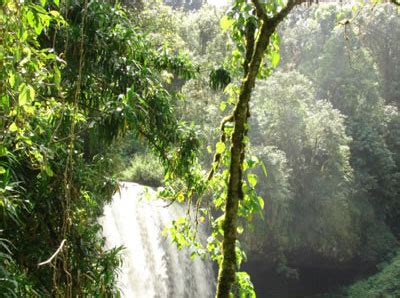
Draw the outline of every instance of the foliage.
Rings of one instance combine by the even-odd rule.
[[[137,139],[145,139],[162,161],[171,176],[185,173],[195,157],[197,142],[195,131],[175,119],[173,106],[177,98],[166,90],[163,84],[162,72],[166,71],[187,79],[194,77],[195,69],[185,56],[179,54],[169,55],[165,49],[155,50],[145,35],[139,32],[121,7],[100,1],[68,2],[59,7],[59,2],[18,2],[10,0],[1,2],[0,18],[2,31],[0,86],[1,109],[0,194],[2,244],[0,257],[2,290],[14,296],[113,296],[118,294],[115,281],[120,263],[120,247],[106,251],[97,218],[102,215],[103,206],[110,200],[117,187],[114,176],[115,164],[110,146],[129,131]],[[60,247],[59,251],[49,263],[38,267],[38,263],[49,258]]]
[[[302,278],[295,269],[319,260],[321,266],[358,268],[367,272],[389,257],[397,247],[398,229],[397,210],[398,184],[398,114],[393,93],[385,95],[384,84],[397,84],[395,80],[383,79],[383,68],[396,77],[397,30],[398,13],[392,5],[364,6],[352,10],[349,6],[321,4],[308,7],[298,7],[280,28],[281,38],[274,36],[273,53],[279,48],[282,55],[278,73],[274,74],[265,81],[260,80],[255,95],[256,102],[251,105],[250,150],[266,165],[268,177],[264,180],[261,168],[251,170],[258,175],[257,191],[265,200],[264,220],[256,216],[252,232],[243,234],[241,240],[250,257],[289,276]],[[187,14],[187,19],[197,21],[186,27],[181,36],[196,61],[219,59],[209,69],[227,69],[234,80],[240,74],[245,52],[242,44],[246,34],[245,24],[255,21],[251,11],[251,4],[238,1],[237,7],[230,11],[234,18],[224,17],[220,20],[221,30],[210,30],[204,56],[200,56],[202,49],[197,29],[206,17],[199,12]],[[208,91],[208,85],[193,80],[184,85],[182,90],[191,100],[191,104],[185,103],[183,113],[186,119],[196,121],[209,136],[204,148],[229,148],[229,141],[222,147],[214,134],[219,107],[229,115],[239,90],[231,85],[222,93]],[[218,46],[232,26],[236,29],[234,39],[239,47],[234,50],[230,41],[225,49]],[[213,196],[225,198],[223,183],[210,183],[214,190]],[[214,254],[220,254],[218,243],[210,244],[221,237],[213,233],[208,246]],[[271,74],[273,63],[266,61],[263,76]],[[222,217],[215,216],[213,227],[218,231],[221,227]],[[226,173],[215,174],[215,179],[227,180]],[[225,128],[227,140],[230,136],[231,127],[228,121]],[[233,51],[232,56],[223,63],[227,49]],[[226,161],[226,149],[222,150],[221,163]],[[223,199],[214,201],[216,208],[222,206]],[[210,161],[210,155],[203,153],[202,161]],[[279,61],[274,54],[269,54],[269,61]],[[378,47],[387,39],[387,47]],[[209,26],[214,29],[216,19]],[[384,60],[385,67],[379,66]]]
[[[223,68],[217,68],[219,69],[212,70],[210,74],[210,87],[214,90],[219,90],[217,89],[223,90],[231,83],[231,79],[229,73]]]
[[[125,181],[133,181],[145,185],[156,187],[162,185],[163,175],[163,170],[162,166],[158,160],[153,156],[149,154],[143,154],[135,155],[132,160],[130,166],[125,169],[121,174],[121,179]]]
[[[189,219],[178,219],[169,229],[178,245],[190,246],[195,254],[203,255],[206,250],[197,242],[196,227],[208,219],[212,229],[207,246],[214,260],[221,266],[225,218],[233,129],[231,116],[240,92],[241,77],[246,71],[247,48],[251,40],[251,31],[262,25],[251,2],[237,0],[226,16],[215,8],[197,1],[169,1],[174,10],[158,1],[146,3],[135,1],[136,11],[101,1],[73,1],[60,4],[56,1],[24,1],[3,0],[0,4],[1,43],[0,48],[0,222],[0,291],[11,296],[118,296],[115,286],[120,248],[105,251],[97,218],[117,187],[114,173],[134,154],[131,166],[121,175],[136,181],[159,186],[165,172],[163,195],[174,201],[188,200],[195,208]],[[280,33],[271,35],[250,106],[251,116],[243,141],[251,154],[241,158],[243,199],[239,201],[234,255],[236,280],[231,292],[240,297],[255,295],[249,275],[239,270],[246,258],[254,259],[290,278],[301,278],[301,268],[318,259],[318,266],[357,267],[361,273],[370,272],[381,262],[391,257],[398,245],[399,230],[400,128],[398,85],[399,67],[398,59],[399,25],[398,10],[387,4],[353,10],[345,6],[321,4],[317,6],[299,7],[279,29]],[[396,296],[397,256],[383,271],[349,289],[350,297]],[[38,263],[49,258],[65,238],[66,245],[49,266],[36,267]],[[270,1],[263,4],[270,17],[279,13],[281,1]],[[154,157],[144,149],[138,143],[151,148]],[[228,116],[222,120],[221,111]]]
[[[331,257],[323,261],[328,265],[334,262],[339,269],[346,261],[367,271],[389,257],[397,247],[398,234],[394,218],[397,214],[398,180],[399,167],[396,161],[398,154],[394,140],[397,113],[392,100],[387,101],[381,86],[381,69],[375,67],[378,60],[396,61],[387,50],[371,49],[362,38],[370,31],[365,25],[370,22],[372,31],[375,25],[372,20],[383,13],[387,14],[386,19],[395,21],[397,12],[388,5],[381,6],[375,11],[364,8],[349,25],[341,25],[341,21],[354,16],[349,8],[332,5],[320,5],[310,9],[299,9],[282,28],[282,73],[291,73],[296,68],[309,82],[299,82],[299,76],[287,79],[281,74],[277,81],[283,84],[274,85],[274,77],[261,93],[266,95],[267,100],[253,124],[262,133],[254,133],[252,137],[254,150],[260,151],[259,145],[266,139],[268,145],[274,145],[283,150],[290,165],[291,175],[289,190],[295,193],[297,209],[287,209],[281,216],[289,222],[294,218],[289,230],[295,234],[287,239],[297,239],[307,247],[298,254],[293,254],[294,243],[278,241],[272,232],[258,238],[269,239],[267,249],[261,249],[259,241],[252,241],[255,251],[263,253],[277,251],[277,258],[293,266],[308,266],[307,256],[314,258],[320,254]],[[325,100],[330,103],[315,109],[300,121],[305,106]],[[318,140],[326,134],[326,140],[336,140],[326,147],[330,143],[322,140],[323,148],[315,147],[318,154],[312,159],[314,148],[312,140],[319,134]],[[321,240],[331,242],[327,247],[322,242],[315,246],[315,253],[307,254],[313,243],[318,237],[315,228],[321,232]],[[382,29],[378,38],[388,38],[396,44],[397,37],[390,38],[391,29]],[[266,206],[273,206],[281,196],[271,193],[271,201],[266,200]],[[314,172],[317,160],[324,161],[320,171]],[[277,109],[271,103],[276,99],[283,104]],[[317,201],[311,200],[302,210],[301,205],[314,197]],[[267,221],[262,227],[271,225],[266,214]],[[330,198],[327,202],[323,200],[327,193]],[[309,228],[300,228],[309,221]],[[291,92],[297,81],[299,87]],[[326,162],[332,153],[332,162]],[[283,230],[274,230],[280,236]],[[263,133],[264,127],[272,127]],[[267,163],[270,172],[274,168]],[[325,113],[333,108],[335,112]],[[324,213],[324,204],[328,212]],[[299,102],[292,101],[299,97]],[[267,179],[266,188],[270,187]],[[301,240],[303,232],[306,237]],[[314,98],[313,102],[306,98]]]
[[[258,223],[258,233],[252,244],[258,246],[255,242],[266,241],[261,252],[274,255],[268,258],[270,262],[279,257],[279,252],[283,249],[286,255],[307,250],[328,257],[343,259],[351,258],[357,243],[353,240],[357,237],[351,232],[352,220],[352,213],[348,194],[352,192],[352,170],[349,163],[349,146],[350,138],[346,135],[343,116],[326,101],[316,100],[311,81],[296,72],[281,73],[277,72],[267,80],[259,83],[254,96],[254,118],[252,125],[257,129],[251,132],[252,150],[258,152],[259,157],[266,162],[268,174],[266,181],[259,189],[267,197],[264,223]],[[266,234],[260,235],[261,231]]]
[[[238,222],[238,218],[250,218],[252,214],[263,208],[264,202],[262,198],[257,195],[254,189],[257,183],[257,176],[251,173],[247,175],[247,181],[243,180],[246,169],[254,167],[258,162],[251,158],[246,160],[245,149],[247,140],[249,105],[256,78],[260,72],[262,59],[268,51],[268,59],[266,75],[270,74],[271,67],[276,67],[279,60],[278,47],[279,40],[274,33],[277,26],[297,3],[289,0],[286,6],[276,2],[264,4],[255,1],[251,4],[240,1],[236,1],[233,6],[230,14],[232,30],[232,37],[236,44],[238,55],[233,55],[235,61],[240,62],[240,66],[232,64],[232,68],[242,69],[237,72],[242,79],[240,87],[232,87],[238,91],[230,96],[234,109],[231,114],[222,120],[220,141],[216,143],[216,148],[212,167],[206,179],[206,185],[194,191],[201,194],[207,188],[209,183],[213,186],[214,206],[222,211],[223,215],[217,219],[213,225],[214,229],[208,249],[214,253],[214,259],[218,261],[219,267],[219,273],[216,297],[230,297],[233,284],[241,286],[248,291],[247,284],[251,289],[252,285],[239,278],[235,273],[240,266],[243,254],[237,240],[237,235],[242,228]],[[221,76],[227,78],[226,71],[220,69],[211,73],[211,78],[214,89],[224,87],[230,80],[221,80]],[[218,168],[220,164],[228,168],[220,173]],[[250,9],[255,11],[255,17],[249,14]],[[225,150],[226,144],[230,144],[230,150]]]
[[[369,16],[368,14],[360,19],[357,24],[361,33],[360,39],[363,46],[367,48],[374,60],[379,71],[378,79],[380,92],[386,103],[399,106],[399,82],[392,79],[400,76],[399,59],[398,53],[399,47],[399,25],[400,21],[398,17],[398,7],[389,4],[379,5]]]
[[[365,280],[358,281],[353,285],[346,290],[346,296],[355,298],[362,297],[396,297],[400,295],[400,286],[398,282],[400,275],[400,261],[399,254],[386,265],[383,270]]]

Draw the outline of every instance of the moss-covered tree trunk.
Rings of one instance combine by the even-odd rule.
[[[232,135],[230,153],[231,153],[230,166],[230,171],[225,212],[225,219],[223,225],[224,236],[223,241],[223,258],[219,273],[218,280],[216,297],[221,298],[229,297],[232,286],[235,280],[236,268],[236,263],[235,245],[237,238],[237,224],[239,201],[243,198],[242,183],[243,170],[242,168],[245,149],[244,139],[247,133],[247,126],[249,114],[249,104],[257,75],[259,71],[264,54],[269,44],[271,35],[273,34],[277,26],[291,10],[297,4],[302,1],[296,0],[289,0],[287,6],[273,17],[268,17],[262,4],[257,0],[252,0],[258,20],[259,25],[256,31],[252,30],[246,37],[246,56],[244,66],[244,73],[239,95],[239,99],[235,108],[233,118],[234,126],[234,130]],[[254,42],[254,34],[258,35]]]

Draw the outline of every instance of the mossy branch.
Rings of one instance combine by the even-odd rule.
[[[242,187],[243,171],[243,162],[245,151],[245,146],[244,139],[247,133],[247,126],[249,114],[249,104],[257,75],[259,71],[263,57],[269,44],[272,35],[278,25],[294,7],[294,6],[303,2],[298,0],[289,0],[287,6],[273,17],[268,17],[261,3],[257,0],[252,0],[259,23],[258,33],[254,45],[249,34],[246,45],[246,60],[251,56],[248,65],[245,60],[244,69],[244,73],[239,95],[239,99],[236,105],[233,116],[234,124],[234,129],[231,141],[231,154],[227,195],[225,210],[225,217],[223,225],[224,234],[222,248],[223,257],[219,272],[216,297],[221,298],[226,298],[230,297],[231,289],[235,281],[236,269],[236,253],[235,249],[237,237],[237,226],[239,202],[243,197]]]

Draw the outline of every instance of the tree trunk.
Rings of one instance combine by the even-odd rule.
[[[270,37],[274,32],[277,26],[295,5],[301,1],[289,1],[286,7],[280,11],[277,15],[271,18],[266,16],[265,12],[261,4],[257,0],[253,0],[259,22],[259,33],[254,45],[254,39],[247,37],[246,48],[246,57],[244,67],[244,73],[239,95],[239,99],[236,105],[233,116],[234,127],[231,142],[230,176],[229,174],[227,197],[225,209],[225,217],[223,225],[224,237],[223,236],[222,250],[223,258],[219,273],[218,280],[216,297],[221,298],[228,298],[235,280],[236,268],[236,260],[235,245],[237,238],[237,225],[239,202],[243,197],[242,184],[243,169],[242,168],[245,149],[244,137],[246,136],[249,113],[249,104],[257,75],[265,52],[270,41]]]

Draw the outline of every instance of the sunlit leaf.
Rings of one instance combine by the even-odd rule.
[[[278,66],[280,60],[280,56],[279,53],[278,53],[274,51],[274,52],[271,53],[271,63],[272,67],[275,67],[273,68],[277,67],[277,64]]]
[[[15,123],[14,121],[9,127],[9,131],[12,132],[16,132],[18,129],[18,127]]]
[[[13,88],[15,84],[15,77],[14,73],[10,72],[9,74],[8,81],[10,85],[11,88]]]
[[[225,110],[227,105],[225,101],[223,101],[221,102],[219,107],[222,112]]]
[[[19,91],[18,102],[20,106],[21,106],[25,105],[28,99],[29,94],[28,93],[29,91],[25,83],[22,83],[19,87]]]
[[[0,157],[5,156],[7,155],[8,151],[6,147],[0,145]]]
[[[217,142],[216,147],[216,153],[220,154],[224,152],[226,147],[225,143],[224,143],[220,141],[221,142]]]
[[[183,202],[185,198],[184,194],[182,193],[184,192],[179,192],[177,196],[177,201],[179,202]]]
[[[261,209],[264,209],[264,201],[262,197],[260,196],[258,196],[258,202]]]
[[[234,22],[234,20],[230,18],[226,15],[222,17],[220,22],[220,26],[223,31],[226,31],[231,28]]]
[[[247,179],[248,177],[248,181],[250,185],[250,186],[255,187],[257,183],[257,175],[253,174],[253,173],[249,174],[248,173]]]

